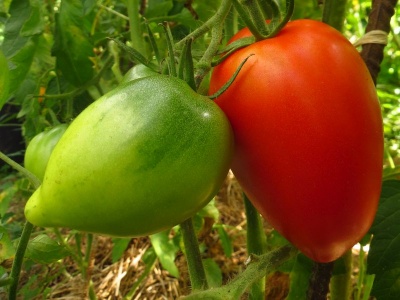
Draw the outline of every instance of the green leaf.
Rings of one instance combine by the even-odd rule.
[[[45,19],[42,12],[43,8],[43,4],[42,1],[36,0],[31,0],[30,3],[31,3],[31,7],[29,16],[22,26],[20,34],[23,36],[31,36],[39,34],[43,32],[45,23]]]
[[[7,60],[1,50],[0,51],[0,71],[1,69],[0,76],[0,110],[7,100],[9,92],[9,69]]]
[[[223,249],[226,256],[229,258],[232,256],[233,250],[233,246],[231,238],[229,236],[225,230],[223,225],[219,225],[215,227],[217,228],[221,243]]]
[[[215,261],[210,258],[209,258],[202,260],[207,280],[210,289],[211,288],[220,287],[222,284],[222,272],[218,265]]]
[[[41,234],[36,237],[30,241],[26,250],[25,257],[31,259],[36,262],[44,264],[48,264],[54,262],[63,258],[69,255],[69,253],[66,248],[58,243],[47,235]]]
[[[375,279],[371,294],[378,299],[382,299],[389,300],[400,299],[400,181],[384,181],[382,189],[380,202],[377,214],[373,225],[370,230],[373,236],[367,260],[367,274],[375,274]]]
[[[147,7],[145,16],[148,20],[150,18],[163,16],[167,15],[169,11],[173,8],[173,1],[171,0],[149,0],[148,3],[148,7]]]
[[[10,258],[14,256],[15,254],[15,249],[9,235],[8,231],[4,227],[0,225],[0,263],[4,262],[5,260]]]
[[[55,28],[54,45],[52,51],[53,55],[56,56],[56,63],[57,69],[61,71],[64,77],[72,84],[76,86],[80,86],[84,84],[93,77],[93,65],[90,57],[94,57],[93,46],[89,40],[87,35],[83,29],[87,27],[85,24],[88,20],[84,18],[84,10],[82,6],[82,2],[77,0],[62,0],[59,11],[56,15],[55,21]]]
[[[18,190],[18,187],[11,182],[6,181],[1,183],[0,184],[0,217],[2,218],[7,212],[10,208],[9,205]]]
[[[179,278],[179,270],[175,264],[176,252],[180,249],[169,238],[170,229],[162,232],[151,235],[150,237],[152,245],[163,268],[169,272],[173,277]]]
[[[4,40],[2,46],[3,53],[9,59],[10,79],[8,96],[13,95],[25,78],[32,64],[37,46],[38,39],[38,35],[29,35],[29,33],[39,32],[38,27],[34,23],[33,19],[37,18],[37,13],[32,11],[36,10],[32,8],[29,1],[21,0],[13,0],[10,6],[9,12],[10,16],[5,25],[4,34]],[[37,28],[30,32],[28,27],[32,25]]]
[[[216,221],[219,217],[219,211],[216,206],[215,203],[215,198],[213,198],[205,207],[201,209],[198,213],[201,217],[207,217],[211,218]]]
[[[95,8],[97,4],[97,1],[95,0],[82,0],[84,10],[84,14],[86,15],[90,13]]]
[[[305,296],[309,285],[309,279],[312,271],[313,263],[309,258],[300,253],[297,256],[290,273],[290,282],[289,293],[286,299],[291,300],[304,299],[304,294]]]
[[[114,263],[117,262],[122,256],[127,248],[131,240],[130,238],[113,238],[112,240],[113,244],[112,255],[111,255],[113,264]]]

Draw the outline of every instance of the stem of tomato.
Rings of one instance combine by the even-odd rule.
[[[337,29],[338,31],[342,31],[344,23],[346,12],[346,10],[347,0],[325,0],[324,3],[322,21]]]
[[[23,260],[25,253],[30,237],[32,231],[34,226],[30,222],[26,222],[23,229],[17,248],[15,256],[10,275],[11,280],[11,284],[9,288],[9,300],[14,300],[17,298],[17,294],[19,279],[21,271]]]
[[[141,19],[139,11],[140,4],[139,0],[127,0],[126,3],[127,8],[128,12],[130,32],[131,38],[132,46],[143,55],[147,55],[146,54],[145,40],[143,39],[143,35],[141,27]]]
[[[177,72],[175,62],[175,52],[173,43],[173,39],[171,31],[168,25],[168,23],[164,22],[163,27],[165,33],[167,46],[168,50],[169,57],[168,64],[169,70],[169,74],[174,77],[177,77]]]
[[[352,251],[350,250],[343,255],[341,259],[335,262],[335,266],[340,264],[341,269],[343,264],[346,272],[338,274],[332,276],[330,283],[330,294],[331,300],[337,300],[350,299],[351,289],[352,264]]]
[[[257,281],[264,276],[267,269],[272,271],[273,270],[297,253],[296,249],[289,245],[287,245],[260,256],[250,256],[246,269],[231,281],[227,284],[221,287],[193,293],[191,295],[181,298],[186,300],[195,299],[240,299],[241,295],[243,295],[253,283]]]
[[[265,253],[266,249],[266,236],[263,229],[262,220],[259,213],[250,201],[247,196],[243,193],[247,224],[247,251],[249,255],[253,254],[260,255]],[[254,283],[251,287],[250,292],[250,299],[254,300],[259,299],[265,299],[265,276],[259,280]]]
[[[212,28],[211,35],[211,40],[208,47],[201,58],[196,65],[195,79],[195,83],[197,88],[201,85],[200,84],[204,78],[211,69],[212,65],[212,61],[214,57],[218,52],[220,48],[220,44],[223,36],[224,22],[223,22],[228,14],[231,7],[231,1],[223,1],[215,16],[219,17],[218,18]]]
[[[27,177],[30,182],[34,187],[36,189],[40,186],[41,182],[37,177],[19,164],[0,151],[0,159],[7,163],[8,164],[13,168],[24,175],[26,177]]]
[[[326,263],[319,263],[315,262],[310,280],[309,287],[307,293],[307,300],[327,300],[327,295],[329,291],[329,285],[333,269],[334,262]]]
[[[228,14],[224,23],[224,44],[227,44],[230,38],[231,38],[237,33],[239,29],[238,22],[238,15],[236,10],[231,7],[229,10]]]
[[[192,217],[180,224],[181,231],[182,233],[185,252],[191,284],[194,291],[199,290],[204,290],[208,288],[208,284],[203,264],[201,258],[196,232],[195,233]]]

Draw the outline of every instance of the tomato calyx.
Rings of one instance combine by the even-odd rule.
[[[241,38],[230,43],[223,49],[219,52],[220,56],[212,61],[212,66],[215,66],[219,64],[236,51],[240,49],[248,46],[256,42],[276,36],[281,29],[289,22],[294,10],[294,0],[286,0],[286,8],[284,12],[282,12],[275,0],[261,1],[256,1],[252,0],[244,1],[233,0],[233,4],[236,10],[244,22],[251,32],[252,36]]]
[[[290,19],[294,10],[294,0],[286,0],[285,11],[282,12],[276,0],[268,0],[264,1],[250,0],[243,1],[233,0],[233,4],[236,10],[257,41],[258,41],[275,36],[286,24]],[[267,22],[264,20],[270,20]]]

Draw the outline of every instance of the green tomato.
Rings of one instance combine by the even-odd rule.
[[[55,146],[68,127],[69,126],[65,124],[61,124],[54,127],[49,130],[44,131],[35,136],[30,142],[25,152],[24,159],[24,164],[26,169],[32,173],[39,179],[43,181],[44,176],[47,164],[48,164],[49,158]]]
[[[233,148],[233,134],[226,116],[212,100],[195,92],[182,80],[162,75],[157,75],[135,80],[119,86],[90,105],[73,121],[55,148],[50,158],[43,183],[27,202],[25,209],[26,218],[35,225],[43,227],[64,227],[106,235],[135,237],[149,235],[172,227],[191,217],[211,200],[218,191],[226,176],[231,163]]]
[[[120,84],[122,84],[133,80],[150,76],[151,76],[159,74],[150,68],[142,64],[139,64],[134,66],[130,69],[127,72],[124,76]]]

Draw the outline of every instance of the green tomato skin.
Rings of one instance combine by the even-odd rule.
[[[68,126],[67,124],[61,124],[49,129],[51,130],[44,131],[35,136],[30,142],[25,152],[24,159],[24,165],[26,169],[32,173],[39,179],[43,181],[44,176],[47,165],[51,154],[55,146],[62,136],[66,130]]]
[[[183,80],[162,75],[158,75],[135,80],[120,86],[94,102],[73,121],[55,148],[50,158],[43,183],[27,202],[25,209],[26,218],[35,225],[43,227],[64,227],[111,236],[126,236],[135,237],[149,235],[172,227],[191,217],[211,200],[218,191],[226,176],[231,163],[233,148],[233,136],[230,124],[225,115],[213,101],[196,93]]]
[[[126,83],[133,80],[150,76],[156,75],[159,74],[150,68],[142,64],[139,64],[132,67],[132,68],[128,70],[122,79],[121,83],[120,84]]]

